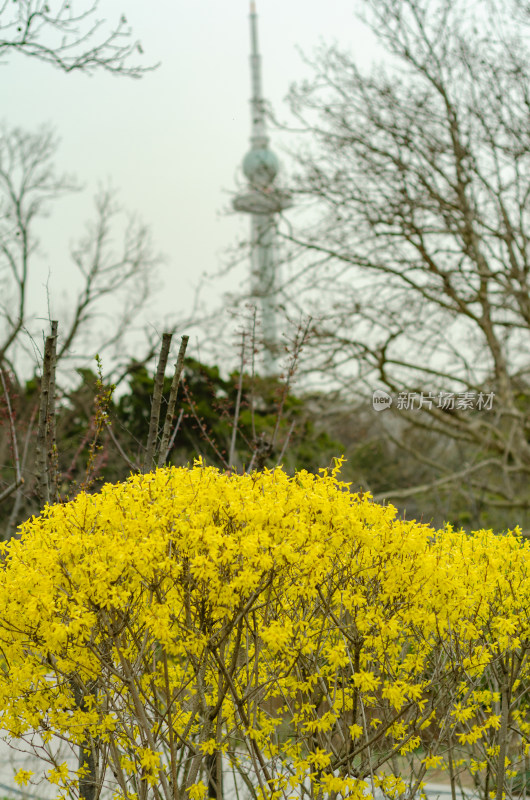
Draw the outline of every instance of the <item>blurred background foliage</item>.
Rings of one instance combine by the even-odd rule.
[[[436,476],[430,462],[442,459],[445,467],[457,471],[467,458],[465,444],[442,442],[436,434],[409,421],[405,413],[399,417],[387,415],[383,424],[366,399],[346,404],[331,393],[287,391],[282,378],[253,376],[244,373],[241,380],[241,399],[237,422],[236,446],[230,469],[242,472],[250,466],[257,447],[263,444],[261,466],[272,467],[280,462],[289,473],[302,468],[314,472],[329,465],[334,457],[345,455],[342,477],[354,491],[370,491],[378,502],[385,502],[385,492],[402,486],[402,497],[392,500],[402,517],[419,519],[440,528],[446,521],[457,528],[506,530],[520,523],[524,533],[530,524],[524,513],[495,505],[495,498],[476,491],[470,479],[462,481],[458,491],[441,481],[433,487]],[[104,401],[105,420],[97,422],[96,398],[106,397],[112,387],[98,382],[97,370],[78,369],[79,380],[72,390],[59,395],[57,406],[57,455],[60,497],[63,501],[73,497],[82,488],[95,492],[102,483],[121,481],[140,467],[149,427],[154,380],[145,365],[131,362],[119,393]],[[240,376],[236,370],[224,378],[219,367],[187,357],[177,403],[178,428],[167,463],[184,466],[200,456],[208,463],[226,470],[234,425]],[[9,395],[20,447],[26,452],[25,462],[33,466],[39,397],[39,379],[34,377],[22,385],[10,382]],[[12,535],[18,524],[39,510],[33,467],[26,469],[24,487],[0,504],[0,528],[5,539]],[[0,474],[4,487],[11,481],[13,457],[6,397],[0,396]],[[164,378],[161,420],[163,424],[172,379]],[[520,392],[520,407],[528,409],[528,394]],[[430,455],[424,464],[417,457],[418,452]],[[87,479],[91,448],[94,460]]]

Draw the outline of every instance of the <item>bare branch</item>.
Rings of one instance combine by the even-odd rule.
[[[168,402],[168,406],[159,451],[158,466],[161,467],[166,463],[176,432],[172,435],[171,428],[173,424],[175,415],[175,409],[179,385],[184,365],[185,354],[189,340],[189,336],[185,335],[182,338],[173,378]],[[180,414],[177,429],[182,417]]]
[[[13,454],[15,469],[15,479],[14,488],[16,489],[23,481],[21,473],[21,469],[15,425],[14,415],[11,405],[7,383],[5,377],[4,371],[0,366],[0,378],[6,403]]]
[[[528,239],[530,199],[528,115],[530,100],[528,32],[530,20],[519,0],[514,3],[490,0],[487,15],[463,0],[363,0],[364,19],[386,52],[387,64],[371,71],[361,70],[353,57],[336,46],[321,46],[307,64],[313,75],[291,89],[289,101],[297,129],[307,140],[291,151],[297,168],[293,181],[300,211],[297,219],[280,220],[280,234],[290,250],[281,301],[289,310],[310,309],[315,321],[307,372],[318,373],[358,394],[358,386],[384,387],[390,392],[448,393],[453,392],[494,393],[495,408],[464,413],[433,407],[415,413],[407,422],[455,445],[448,451],[456,461],[456,446],[464,448],[467,462],[473,465],[473,487],[492,502],[490,471],[493,458],[510,465],[509,478],[499,491],[520,508],[527,507],[525,476],[530,465],[529,383],[530,265]],[[427,486],[452,485],[447,472],[460,474],[452,463],[431,471],[430,480],[418,480],[419,492]],[[415,488],[395,486],[396,497],[412,496]]]
[[[58,176],[53,162],[57,148],[57,140],[49,129],[43,128],[35,134],[28,133],[18,128],[7,129],[5,125],[0,129],[0,281],[4,272],[9,272],[0,307],[4,321],[0,344],[0,363],[5,362],[10,350],[27,326],[27,292],[30,275],[30,261],[38,243],[32,232],[35,219],[46,213],[48,201],[59,198],[63,194],[77,189],[75,182],[68,175]]]
[[[162,337],[162,343],[159,358],[158,366],[156,374],[151,409],[148,437],[143,465],[143,471],[147,472],[152,469],[159,430],[159,422],[163,391],[163,387],[166,367],[171,343],[172,335],[168,333],[164,333]]]
[[[228,460],[229,467],[233,466],[234,462],[236,443],[239,420],[243,381],[243,376],[245,353],[245,334],[243,331],[242,335],[240,364],[236,402],[234,413],[234,417],[232,425],[232,432]]]
[[[57,321],[52,321],[52,334],[46,338],[42,371],[40,401],[37,435],[37,444],[35,456],[35,467],[37,479],[37,491],[41,505],[49,503],[53,496],[52,491],[56,484],[56,469],[53,456],[57,441],[51,436],[55,434],[55,422],[50,419],[50,414],[55,412],[55,398],[51,396],[54,392],[55,382],[55,369],[56,363],[55,359],[57,330]]]
[[[143,54],[143,48],[138,40],[133,39],[132,30],[123,13],[115,27],[106,26],[104,20],[97,17],[98,0],[91,0],[75,13],[70,2],[53,3],[46,0],[17,0],[16,4],[4,3],[0,15],[0,57],[14,51],[50,64],[65,72],[80,71],[91,74],[99,70],[136,78],[154,69],[157,65],[143,66],[137,62],[138,56]]]

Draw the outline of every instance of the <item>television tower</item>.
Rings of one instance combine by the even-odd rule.
[[[277,272],[275,240],[275,219],[277,214],[292,205],[291,193],[280,189],[274,185],[279,169],[278,159],[269,146],[269,138],[266,130],[265,109],[261,81],[261,58],[258,51],[257,16],[255,1],[250,1],[250,13],[251,54],[250,58],[252,91],[251,104],[251,146],[244,158],[242,166],[248,182],[246,189],[232,200],[234,209],[251,215],[251,295],[259,302],[264,344],[264,373],[269,376],[277,371],[276,363],[278,347],[275,307],[275,295]]]

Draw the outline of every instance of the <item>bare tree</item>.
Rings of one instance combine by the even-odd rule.
[[[115,26],[108,26],[104,20],[98,17],[99,0],[90,0],[83,2],[79,0],[1,0],[0,5],[0,57],[15,51],[48,63],[66,72],[82,71],[90,74],[99,70],[135,77],[139,77],[154,66],[140,66],[134,59],[144,53],[139,41],[133,38],[132,30],[123,14]]]
[[[387,54],[386,62],[367,74],[339,47],[321,48],[310,62],[313,77],[290,90],[290,107],[308,141],[297,146],[295,184],[304,213],[292,228],[283,223],[283,237],[292,247],[291,273],[283,287],[292,305],[312,312],[314,319],[312,362],[343,385],[364,382],[365,386],[385,389],[402,403],[390,434],[406,449],[405,423],[423,426],[432,435],[433,451],[412,453],[430,467],[431,477],[420,490],[427,493],[434,485],[486,496],[491,507],[529,509],[527,483],[530,470],[530,288],[529,215],[530,181],[530,76],[527,37],[530,20],[523,3],[506,0],[363,0],[364,19]],[[415,487],[390,487],[384,496],[402,498],[415,492]],[[421,408],[407,411],[405,398],[412,392]],[[440,460],[442,447],[450,457]]]
[[[95,198],[95,219],[87,224],[85,234],[72,250],[72,258],[83,280],[83,285],[78,294],[65,336],[58,353],[59,358],[67,352],[79,331],[90,321],[98,306],[105,298],[112,297],[112,309],[109,315],[110,323],[100,349],[120,343],[124,335],[137,318],[150,293],[154,271],[162,259],[154,250],[149,229],[136,215],[126,212],[116,200],[116,191],[108,188],[101,188]]]
[[[0,364],[8,357],[9,352],[27,323],[27,300],[30,265],[37,243],[33,235],[34,222],[46,209],[46,203],[77,187],[70,177],[57,175],[53,162],[58,142],[51,132],[44,129],[34,135],[17,128],[10,131],[4,126],[0,134],[0,279],[2,287],[2,299],[0,306],[3,323],[0,344]]]
[[[50,204],[64,194],[78,188],[70,177],[57,175],[54,164],[57,142],[52,133],[46,130],[31,134],[18,129],[11,130],[4,129],[0,136],[0,281],[3,289],[0,304],[0,365],[8,366],[13,376],[17,374],[13,354],[17,348],[28,347],[27,333],[38,334],[28,306],[28,288],[35,279],[34,260],[38,243],[34,230],[36,221],[46,213]],[[57,357],[59,361],[72,351],[76,341],[88,332],[88,324],[99,314],[99,350],[117,343],[135,320],[149,293],[153,271],[160,259],[153,249],[149,232],[143,223],[120,208],[111,189],[100,189],[95,201],[96,209],[95,220],[87,224],[85,233],[72,249],[72,259],[80,280],[80,287],[63,323],[64,333],[57,345]],[[105,301],[112,295],[112,308],[105,309]],[[109,318],[101,325],[101,317],[106,310]]]

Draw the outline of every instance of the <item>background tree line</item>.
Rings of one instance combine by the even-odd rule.
[[[186,357],[167,460],[170,464],[185,465],[200,457],[222,469],[239,471],[273,465],[280,460],[289,471],[304,468],[316,472],[323,463],[329,464],[341,447],[318,423],[318,414],[311,409],[311,403],[294,394],[285,379],[254,377],[250,372],[236,371],[224,379],[217,368]],[[53,446],[59,499],[73,498],[80,489],[96,490],[102,483],[123,480],[132,472],[142,470],[149,434],[157,379],[144,364],[130,363],[126,375],[127,389],[114,399],[113,390],[96,370],[83,368],[78,371],[78,383],[70,390],[59,390],[54,410],[55,426]],[[3,491],[13,485],[16,458],[24,481],[5,497],[0,512],[4,537],[9,538],[19,523],[38,512],[41,501],[38,490],[38,423],[43,380],[38,376],[18,386],[8,372],[3,372],[4,386],[1,423],[3,431],[0,454]],[[172,378],[165,375],[160,387],[160,426],[164,424],[171,400]]]

